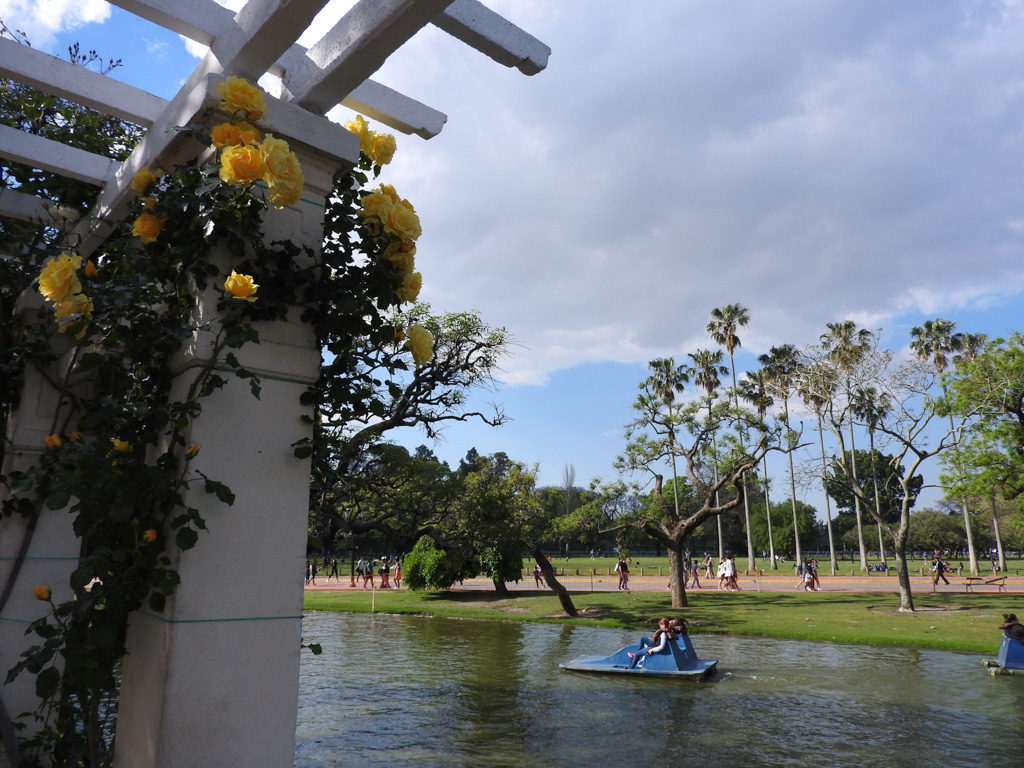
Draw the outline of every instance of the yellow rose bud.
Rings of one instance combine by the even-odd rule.
[[[233,270],[227,279],[224,284],[224,289],[235,298],[252,302],[256,300],[256,292],[259,286],[253,280],[252,276],[239,274]]]
[[[157,178],[157,174],[152,171],[147,167],[144,167],[135,173],[130,184],[131,188],[139,194],[143,194],[146,190]]]
[[[190,459],[195,457],[199,453],[200,448],[198,444],[192,443],[186,451],[186,456]]]
[[[94,277],[98,274],[98,270],[95,263],[91,259],[86,262],[84,270],[84,274],[88,277]]]
[[[157,532],[153,529],[149,529],[142,534],[142,540],[146,543],[150,543],[156,540],[157,536]]]
[[[80,292],[82,287],[76,271],[81,267],[81,257],[65,253],[48,261],[41,271],[39,278],[39,291],[47,299],[55,303],[63,301],[72,295]]]
[[[52,450],[58,448],[62,445],[62,441],[60,437],[56,434],[48,435],[44,439],[47,448]]]
[[[433,339],[429,331],[418,325],[413,325],[408,327],[408,338],[405,344],[405,348],[409,349],[417,366],[421,366],[428,362],[432,356],[433,352]]]
[[[222,97],[219,107],[229,113],[242,112],[251,120],[257,120],[261,118],[265,110],[264,96],[261,90],[242,78],[232,76],[227,78],[217,86],[218,95]]]
[[[82,439],[82,434],[76,431],[71,433],[71,437],[73,441],[80,442]]]
[[[155,242],[158,238],[164,223],[165,219],[144,211],[136,220],[133,226],[132,234],[137,237],[144,243],[150,243]]]
[[[402,286],[395,292],[401,302],[406,303],[410,303],[415,302],[421,290],[422,284],[422,275],[418,272],[407,272],[404,276]]]
[[[123,453],[129,453],[132,451],[132,447],[129,442],[121,440],[115,438],[111,438],[111,442],[115,451]]]
[[[224,148],[221,155],[221,166],[219,174],[222,181],[229,184],[249,184],[263,177],[265,173],[265,166],[263,154],[259,146],[253,145],[233,145]]]
[[[48,586],[38,585],[33,588],[33,595],[38,599],[44,601],[49,601],[52,595],[52,591]]]

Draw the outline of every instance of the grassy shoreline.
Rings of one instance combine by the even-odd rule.
[[[670,609],[667,595],[661,592],[605,593],[573,593],[573,599],[581,618],[571,620],[562,613],[556,597],[548,593],[498,595],[492,591],[413,592],[406,590],[368,592],[305,592],[304,609],[417,615],[504,621],[530,621],[637,629],[652,628],[660,616],[682,615],[690,624],[692,632],[757,637],[934,649],[984,654],[995,657],[1000,641],[999,626],[1004,612],[1024,613],[1024,596],[1009,594],[961,594],[915,595],[915,613],[898,613],[898,595],[873,593],[689,593],[690,607],[679,610]]]

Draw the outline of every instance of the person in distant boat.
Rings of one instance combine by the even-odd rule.
[[[650,639],[641,638],[639,649],[635,652],[629,652],[631,660],[626,668],[631,669],[642,664],[645,657],[664,650],[668,647],[668,640],[675,640],[675,635],[670,628],[668,618],[663,618],[658,621],[659,628]]]
[[[1015,614],[1011,613],[1003,614],[1004,623],[1000,625],[1003,635],[1024,643],[1024,625],[1019,622]]]

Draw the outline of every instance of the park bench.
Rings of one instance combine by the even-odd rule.
[[[1005,591],[1006,576],[1001,576],[985,580],[983,584],[990,585],[998,585],[998,591],[1002,592]]]

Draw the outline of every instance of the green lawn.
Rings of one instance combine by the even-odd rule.
[[[653,627],[660,616],[681,614],[690,623],[692,632],[938,649],[982,653],[995,656],[1000,640],[999,624],[1005,611],[1024,615],[1024,597],[1019,595],[967,594],[914,595],[916,613],[897,613],[898,596],[886,594],[809,593],[688,593],[689,608],[673,612],[666,592],[575,593],[572,598],[582,618],[569,620],[561,611],[556,597],[546,593],[514,593],[506,598],[489,591],[413,592],[403,590],[371,592],[306,592],[305,609],[369,612],[372,608],[380,612],[482,619],[571,623],[638,629]]]

